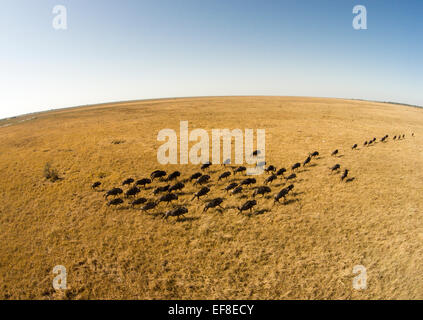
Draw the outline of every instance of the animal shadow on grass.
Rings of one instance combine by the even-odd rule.
[[[301,195],[305,193],[301,191],[299,192],[294,192],[291,194],[295,197],[299,195]]]
[[[311,163],[313,164],[308,165],[308,167],[314,167],[319,166],[315,163]]]
[[[357,178],[354,177],[350,177],[352,178],[348,178],[346,181],[346,183],[354,182],[353,181]]]
[[[271,211],[268,209],[260,209],[262,210],[257,210],[253,212],[249,212],[249,211],[244,213],[243,215],[247,217],[251,217],[264,214],[265,213],[267,213]]]
[[[340,155],[336,156],[336,158],[341,158],[345,156],[343,155]]]

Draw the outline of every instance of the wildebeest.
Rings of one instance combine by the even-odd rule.
[[[295,173],[293,173],[284,179],[288,180],[292,180],[296,178],[297,177]]]
[[[250,210],[251,213],[253,207],[257,204],[256,200],[248,200],[248,201],[244,203],[241,207],[238,207],[239,212],[238,213],[238,214],[243,212],[242,211]]]
[[[203,196],[209,193],[210,189],[207,187],[202,187],[199,191],[194,194],[194,196],[191,201],[195,199],[196,197],[199,200],[201,196]]]
[[[195,173],[192,175],[191,176],[189,179],[189,181],[195,180],[202,176],[202,173],[198,172],[196,173]]]
[[[223,173],[219,176],[218,181],[220,181],[222,179],[229,177],[231,174],[231,172],[227,171]]]
[[[115,196],[119,195],[123,193],[123,190],[119,188],[114,188],[110,190],[105,193],[104,197],[105,197],[107,200],[109,196]]]
[[[347,169],[346,168],[342,176],[341,177],[341,181],[342,181],[348,176],[349,170]]]
[[[301,167],[301,164],[299,163],[295,163],[291,168],[292,172],[293,171]]]
[[[168,185],[164,186],[158,187],[153,191],[154,195],[156,195],[160,193],[168,191],[170,187],[170,185]]]
[[[273,181],[277,179],[277,176],[273,174],[272,175],[265,179],[264,182],[266,184],[272,183]]]
[[[236,173],[246,172],[244,171],[246,171],[246,167],[242,166],[239,167],[234,170],[234,175],[236,175]]]
[[[179,171],[176,171],[168,175],[167,179],[165,180],[169,181],[172,181],[178,178],[181,174]]]
[[[251,156],[257,156],[262,153],[261,152],[260,150],[256,150],[252,152]]]
[[[144,186],[144,188],[147,184],[151,184],[152,183],[151,179],[145,178],[143,179],[139,179],[141,180],[136,181],[135,185],[138,186]]]
[[[246,178],[248,179],[243,179],[245,180],[241,181],[240,185],[248,185],[246,186],[253,184],[255,184],[257,182],[255,178]]]
[[[286,197],[290,191],[294,188],[294,185],[291,184],[291,185],[285,188],[284,188],[278,193],[274,196],[274,202],[279,202],[279,201],[282,197],[284,198],[284,202],[286,201]]]
[[[366,146],[367,146],[368,142],[366,140],[363,145]]]
[[[98,188],[101,184],[101,182],[97,181],[98,182],[94,182],[91,187],[93,189],[94,189]]]
[[[394,135],[393,140],[396,140],[397,136],[395,136]]]
[[[134,181],[134,179],[133,178],[129,178],[125,180],[124,180],[122,184],[122,186],[129,185],[133,183]]]
[[[304,160],[303,166],[306,166],[306,164],[310,163],[311,159],[311,156],[308,156],[305,161]]]
[[[373,144],[373,140],[371,140],[368,142],[368,146],[371,146],[369,145]]]
[[[223,189],[227,192],[233,189],[239,185],[236,183],[232,183],[230,184]]]
[[[223,199],[221,198],[215,198],[206,204],[203,210],[203,212],[205,212],[209,209],[217,207],[221,207],[219,208],[224,209],[221,205],[223,201]]]
[[[188,214],[188,209],[184,207],[180,207],[166,212],[163,217],[163,218],[167,220],[168,217],[177,217],[177,219],[178,221],[180,216],[186,217],[184,216],[187,212]]]
[[[356,149],[358,146],[359,145],[355,144],[352,146],[352,150]]]
[[[257,188],[253,193],[253,197],[255,197],[257,195],[261,194],[263,198],[266,193],[270,193],[271,191],[271,189],[269,187],[265,186],[261,186]]]
[[[169,193],[164,195],[158,200],[159,204],[160,202],[164,202],[168,203],[165,205],[168,205],[171,201],[178,200],[178,196],[177,195],[172,193]]]
[[[232,190],[231,193],[232,195],[236,195],[237,194],[242,193],[243,189],[242,186],[238,186]]]
[[[211,163],[210,162],[206,162],[208,163],[205,163],[201,166],[201,170],[205,170],[209,168],[211,165]]]
[[[155,178],[159,178],[160,179],[166,176],[168,174],[164,171],[160,170],[157,170],[153,172],[150,176],[150,177],[153,182]]]
[[[158,202],[153,202],[151,201],[149,202],[143,206],[140,210],[147,212],[152,209],[153,209],[157,206]]]
[[[203,175],[197,179],[194,183],[194,185],[200,184],[201,185],[208,182],[210,180],[210,176],[208,175]]]
[[[335,164],[334,166],[329,169],[332,171],[332,172],[337,170],[340,169],[340,165],[339,164]]]
[[[266,169],[265,167],[265,172],[268,173],[274,172],[276,171],[276,167],[272,166],[274,165],[269,165]]]
[[[140,193],[140,189],[134,186],[135,187],[130,188],[125,194],[126,198],[132,197],[138,195],[136,194]]]
[[[277,177],[278,176],[282,175],[282,177],[287,170],[284,168],[279,169],[276,173]]]
[[[138,205],[143,204],[148,201],[147,200],[146,198],[139,198],[131,202],[131,205],[134,206]]]
[[[169,192],[177,191],[181,190],[186,186],[181,182],[179,182],[169,188],[168,191]]]
[[[314,157],[319,156],[319,152],[317,151],[316,151],[312,153],[311,156],[312,157]]]
[[[125,202],[120,198],[115,198],[117,199],[114,199],[108,202],[107,205],[110,206],[116,206],[121,204]]]
[[[333,151],[331,155],[332,156],[334,156],[338,154],[339,152],[339,150],[337,149]]]

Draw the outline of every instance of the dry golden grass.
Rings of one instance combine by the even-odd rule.
[[[336,299],[423,299],[423,164],[422,160],[423,110],[402,106],[349,100],[278,97],[218,97],[212,98],[172,99],[111,104],[41,113],[31,120],[20,122],[25,116],[0,124],[0,298],[15,299]],[[279,167],[287,167],[298,161],[303,161],[308,153],[317,150],[322,154],[314,166],[299,174],[292,202],[272,207],[272,198],[259,199],[256,211],[269,210],[258,216],[238,215],[233,208],[221,213],[213,209],[202,215],[203,201],[189,201],[196,189],[189,183],[179,203],[188,205],[187,219],[177,222],[173,217],[164,222],[157,213],[164,212],[164,204],[150,214],[131,209],[114,209],[106,206],[102,193],[89,189],[93,181],[102,180],[104,189],[119,185],[126,177],[143,178],[155,169],[180,170],[185,178],[199,169],[195,166],[159,166],[156,159],[156,151],[161,143],[156,140],[158,130],[172,128],[179,132],[179,120],[188,120],[191,128],[266,128],[266,161]],[[212,191],[206,198],[225,196],[224,208],[238,206],[246,200],[225,195],[221,190],[227,182],[216,183],[221,167],[212,167]],[[352,289],[353,265],[365,265],[368,275],[368,290],[358,291]],[[52,289],[54,265],[65,265],[68,273],[68,290],[63,292]],[[340,183],[339,175],[330,176],[328,168],[338,162],[356,179],[350,183]],[[46,162],[59,171],[60,180],[53,183],[42,176]],[[366,139],[390,134],[389,142],[365,148],[361,146]],[[391,137],[401,132],[407,135],[405,140],[393,142]],[[335,160],[329,153],[337,147],[343,156]],[[274,183],[272,195],[283,187]],[[359,151],[350,150],[353,143],[359,143]],[[152,198],[150,189],[141,194]],[[119,144],[112,144],[113,140],[125,141]]]

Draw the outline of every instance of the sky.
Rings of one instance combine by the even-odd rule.
[[[247,0],[121,0],[117,1],[93,0],[0,0],[0,118],[53,109],[106,102],[154,98],[200,96],[263,95],[337,97],[399,102],[423,106],[423,1],[375,0],[297,0],[293,1]],[[354,18],[353,9],[355,5],[364,5],[367,10],[367,30],[355,30],[352,23]],[[67,16],[67,30],[56,30],[53,26],[55,5],[65,5]]]

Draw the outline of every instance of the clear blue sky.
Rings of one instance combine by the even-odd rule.
[[[0,118],[49,109],[111,101],[165,97],[219,95],[289,95],[358,98],[409,103],[423,105],[423,1],[375,0],[368,1],[332,0],[259,1],[239,0],[154,0],[150,1],[62,0],[0,0]],[[357,31],[352,28],[353,7],[359,4],[366,5],[368,13],[368,30]],[[68,30],[59,32],[52,27],[53,7],[59,4],[67,6]]]

